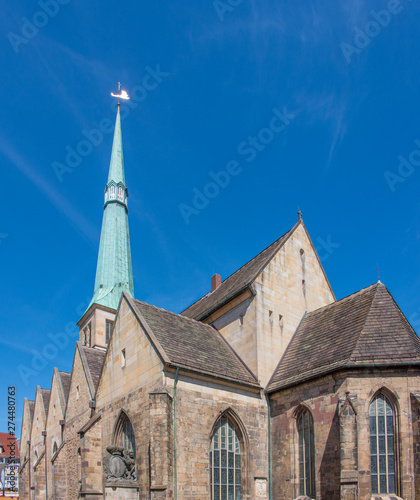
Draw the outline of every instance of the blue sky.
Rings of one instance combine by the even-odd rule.
[[[93,292],[105,184],[110,157],[115,108],[109,93],[116,90],[118,80],[133,98],[123,111],[122,126],[135,290],[135,297],[178,313],[209,290],[212,273],[225,278],[284,233],[296,222],[299,208],[338,299],[377,281],[377,264],[381,271],[381,278],[418,332],[420,328],[420,31],[420,2],[412,0],[330,2],[305,0],[276,2],[261,0],[123,2],[70,0],[24,1],[4,4],[0,20],[1,88],[0,155],[3,179],[0,227],[1,304],[0,431],[7,431],[7,385],[17,386],[19,434],[23,397],[34,399],[36,384],[50,388],[53,367],[70,372],[74,350],[74,327]],[[34,365],[36,354],[64,331],[69,340]],[[35,372],[22,376],[23,366]]]

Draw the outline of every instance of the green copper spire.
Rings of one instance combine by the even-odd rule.
[[[108,181],[105,187],[105,201],[98,257],[94,293],[90,306],[95,303],[114,309],[118,308],[121,292],[126,291],[134,298],[134,292],[129,234],[127,201],[128,193],[125,182],[120,113],[120,106],[118,105],[109,172]]]

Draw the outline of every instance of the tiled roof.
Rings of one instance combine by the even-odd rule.
[[[301,218],[294,227],[234,273],[223,281],[219,287],[214,291],[207,294],[189,307],[181,313],[184,316],[198,320],[201,320],[226,303],[244,291],[256,278],[280,249],[298,226],[299,224],[303,224]]]
[[[59,370],[58,374],[59,373],[63,389],[66,404],[67,404],[69,393],[70,388],[71,374],[64,372],[60,372]]]
[[[9,433],[0,433],[0,458],[7,458],[11,456],[18,458],[20,457],[19,449],[14,435],[10,435]],[[11,450],[11,446],[14,442],[14,449]]]
[[[30,421],[32,424],[32,422],[34,415],[35,401],[32,401],[28,400],[28,404],[29,412]]]
[[[258,381],[252,373],[216,329],[210,326],[182,316],[130,298],[125,295],[137,312],[138,317],[141,322],[145,321],[150,332],[158,342],[157,349],[164,351],[159,353],[166,357],[166,361],[175,366],[240,383],[259,387]]]
[[[41,389],[41,392],[43,400],[45,411],[46,416],[48,415],[49,403],[50,399],[50,395],[51,391],[47,389]]]
[[[397,364],[420,363],[420,340],[398,307],[391,295],[383,284],[377,283],[350,296],[307,314],[296,331],[267,388],[270,392],[335,370],[343,367],[360,366],[372,364]]]
[[[92,397],[96,391],[98,385],[101,372],[104,361],[105,360],[106,352],[101,350],[80,345],[80,349],[81,349],[85,357],[87,362],[87,366],[93,383],[93,390]]]

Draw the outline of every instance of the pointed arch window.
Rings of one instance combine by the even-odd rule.
[[[124,191],[122,187],[120,187],[122,186],[118,187],[118,200],[120,201],[124,201]]]
[[[52,453],[54,456],[55,454],[58,450],[58,447],[57,442],[54,442]]]
[[[131,423],[127,415],[122,411],[115,431],[115,445],[122,447],[129,452],[132,452],[135,456],[135,440],[133,428]]]
[[[238,434],[233,424],[227,416],[223,416],[217,423],[211,440],[210,457],[210,476],[211,500],[239,500],[241,497],[241,447]]]
[[[109,199],[115,199],[116,195],[116,187],[113,185],[112,184],[109,188]]]
[[[395,412],[393,407],[388,399],[384,394],[380,393],[372,401],[369,408],[370,432],[371,458],[371,474],[372,494],[385,494],[396,493],[396,465]]]
[[[312,415],[308,410],[304,410],[300,415],[298,419],[297,424],[299,443],[299,487],[300,495],[305,495],[314,498],[315,496],[315,465],[314,442],[314,428]]]

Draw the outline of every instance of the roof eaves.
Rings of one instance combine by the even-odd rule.
[[[220,304],[214,307],[211,311],[200,316],[197,320],[201,321],[237,296],[248,288],[250,284],[254,282],[256,278],[266,266],[268,261],[272,259],[273,255],[283,247],[298,226],[304,223],[300,218],[295,225],[288,231],[270,245],[264,249],[234,272],[225,279],[222,284],[239,272],[246,266],[256,259],[269,248],[273,245],[273,248],[266,258],[263,264],[261,264],[257,271],[253,273],[244,285],[239,292],[235,292],[234,296],[229,296]],[[208,293],[183,310],[181,315],[196,304],[212,295]],[[275,245],[276,243],[281,243],[277,248]]]
[[[302,384],[309,381],[317,379],[329,374],[345,370],[356,370],[366,368],[378,369],[402,367],[420,367],[420,361],[403,361],[401,362],[380,362],[374,363],[368,362],[352,363],[354,364],[348,363],[340,365],[340,362],[337,362],[336,366],[329,365],[330,369],[323,370],[318,373],[313,373],[309,372],[302,377],[283,384],[277,384],[270,389],[265,390],[268,393],[272,393],[280,390],[284,390],[294,386]],[[292,378],[291,376],[288,380]]]
[[[204,370],[199,370],[188,366],[181,363],[170,363],[166,365],[165,369],[171,368],[175,370],[177,368],[185,372],[192,373],[203,376],[236,384],[242,386],[248,387],[260,390],[263,388],[259,385],[258,381],[254,384],[250,382],[246,382],[242,380],[237,379],[233,377],[229,377],[224,375],[216,374],[212,372]]]
[[[195,321],[202,321],[208,317],[216,311],[220,309],[227,304],[243,293],[248,289],[252,292],[253,295],[256,295],[251,287],[251,283],[249,283],[244,286],[238,291],[233,294],[229,295],[227,295],[225,299],[217,305],[207,312],[198,317]],[[191,318],[189,319],[193,319],[195,318]],[[186,317],[188,316],[183,316]]]

